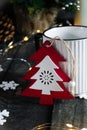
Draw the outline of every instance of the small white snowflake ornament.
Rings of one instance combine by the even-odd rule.
[[[0,125],[2,125],[6,122],[6,118],[9,117],[9,112],[6,110],[2,110],[4,111],[0,112]]]
[[[8,117],[9,117],[9,112],[7,110],[3,110],[2,113],[3,116]]]
[[[2,81],[2,84],[0,84],[0,88],[1,88],[5,91],[11,89],[11,90],[15,90],[18,85],[19,87],[19,84],[18,84],[13,81],[8,82],[6,81]]]

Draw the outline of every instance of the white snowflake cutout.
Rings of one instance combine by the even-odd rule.
[[[6,121],[6,117],[9,117],[9,112],[6,110],[2,110],[4,111],[0,112],[0,125],[3,125]]]
[[[0,72],[4,71],[3,70],[2,66],[0,64]]]
[[[0,84],[0,88],[1,88],[5,91],[11,89],[11,90],[15,90],[16,88],[19,84],[18,84],[13,81],[8,82],[6,81],[2,81],[2,84]]]
[[[56,81],[63,81],[60,76],[56,73],[54,69],[59,69],[59,67],[53,62],[49,56],[47,56],[37,65],[35,66],[39,68],[40,68],[37,73],[34,73],[36,74],[32,76],[31,79],[37,79],[35,83],[31,85],[33,86],[29,87],[32,89],[38,90],[42,90],[42,94],[49,95],[51,95],[51,91],[57,91],[61,92],[64,91],[61,87]]]

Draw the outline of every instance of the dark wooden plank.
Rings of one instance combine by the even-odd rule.
[[[60,100],[60,102],[55,102],[52,115],[52,125],[62,126],[60,127],[63,128],[63,127],[67,125],[65,124],[72,124],[74,126],[81,128],[87,128],[87,100],[76,98],[72,100]]]

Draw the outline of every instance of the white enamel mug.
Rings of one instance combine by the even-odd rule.
[[[81,95],[79,96],[86,94],[87,94],[87,27],[81,26],[65,26],[63,27],[57,27],[51,28],[45,31],[43,35],[43,42],[47,40],[51,40],[51,39],[56,37],[58,36],[62,38],[66,43],[71,50],[74,58],[75,58],[75,66],[76,70],[74,79],[76,83],[75,90],[74,90],[75,95]],[[54,41],[56,42],[53,45],[60,53],[66,60],[66,63],[64,63],[60,64],[62,68],[63,68],[65,73],[72,79],[72,67],[71,62],[72,64],[72,58],[70,53],[66,48],[66,46],[62,43],[63,42],[59,39]]]

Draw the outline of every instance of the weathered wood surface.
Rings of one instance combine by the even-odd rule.
[[[52,125],[56,125],[61,126],[62,129],[65,125],[66,127],[67,122],[69,124],[71,124],[76,127],[83,128],[87,128],[87,100],[76,98],[77,99],[69,100],[61,100],[61,101],[57,103],[57,102],[54,104],[52,116]]]
[[[20,58],[24,59],[28,61],[28,57],[32,55],[36,50],[34,41],[32,41],[28,43],[23,43],[23,45],[15,47],[7,52],[6,52],[4,56],[0,56],[0,63],[2,66],[4,70],[3,72],[0,72],[0,83],[3,81],[10,81],[14,80],[16,83],[20,84],[16,91],[12,91],[10,90],[5,92],[1,88],[0,91],[0,110],[6,109],[10,112],[10,116],[7,118],[7,122],[2,126],[0,126],[0,130],[29,130],[36,126],[37,125],[42,124],[48,122],[52,121],[51,120],[52,106],[43,106],[39,105],[39,99],[35,99],[27,97],[22,97],[17,95],[23,90],[26,86],[27,88],[28,82],[22,80],[23,75],[28,71],[29,67],[27,63],[22,62],[19,60]],[[13,60],[9,61],[8,62],[7,58],[13,58]],[[33,62],[29,61],[31,65],[33,64],[31,63]]]
[[[1,98],[0,96],[0,110],[6,109],[10,112],[10,116],[7,118],[7,122],[2,126],[0,126],[0,130],[30,130],[34,127],[41,124],[48,122],[52,121],[51,120],[52,107],[46,106],[42,106],[40,105],[36,102],[32,100],[30,102],[30,100],[25,98],[25,100],[23,97],[23,99],[19,97],[13,99],[7,100],[9,99]]]

